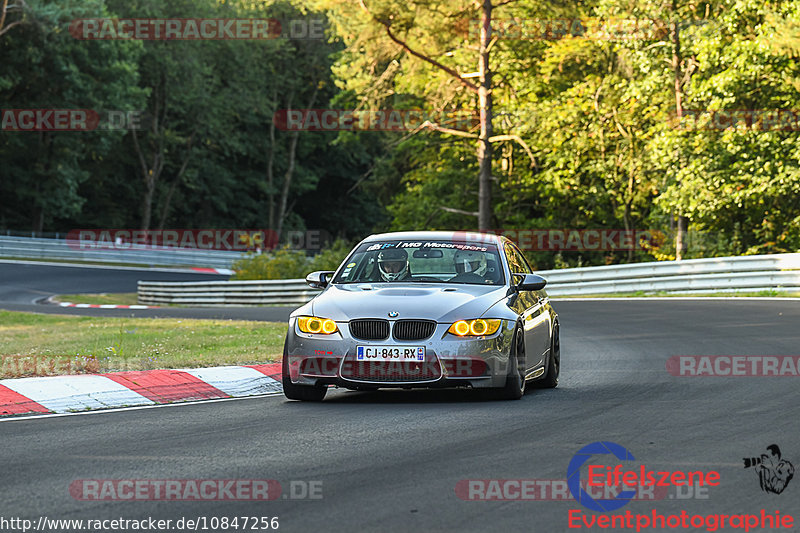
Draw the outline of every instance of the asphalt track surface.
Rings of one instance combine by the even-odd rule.
[[[139,410],[0,422],[0,445],[5,459],[0,474],[0,517],[110,519],[255,516],[280,517],[280,531],[493,531],[568,532],[570,509],[593,514],[573,501],[464,501],[455,494],[458,481],[468,479],[564,479],[570,458],[583,446],[602,439],[624,445],[635,457],[634,466],[645,465],[648,470],[719,471],[722,483],[693,499],[679,499],[673,488],[663,501],[633,501],[617,512],[715,514],[776,512],[800,518],[800,473],[780,495],[761,492],[755,471],[742,467],[742,457],[760,456],[771,443],[780,445],[784,458],[800,466],[797,377],[674,377],[665,370],[666,359],[675,355],[797,355],[800,350],[800,303],[795,301],[733,300],[556,301],[562,327],[562,380],[557,390],[529,391],[520,402],[484,402],[465,391],[425,391],[331,392],[322,404],[291,402],[277,396]],[[69,494],[70,483],[83,479],[275,479],[287,490],[291,482],[322,482],[322,499],[281,498],[268,502],[186,502],[78,501]],[[616,461],[600,455],[591,462],[614,467]]]

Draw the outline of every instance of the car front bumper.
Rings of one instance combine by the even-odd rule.
[[[501,387],[505,384],[515,323],[504,319],[498,332],[491,336],[461,338],[446,332],[450,324],[437,324],[434,333],[427,339],[416,341],[398,341],[391,337],[380,341],[368,341],[352,337],[347,322],[337,322],[338,332],[330,335],[308,334],[298,331],[296,318],[291,318],[286,342],[289,376],[295,385],[335,385],[353,389],[381,387],[425,388],[440,387],[463,387],[484,388]],[[356,355],[358,346],[425,347],[425,361],[416,364],[395,362],[382,363],[358,361]]]

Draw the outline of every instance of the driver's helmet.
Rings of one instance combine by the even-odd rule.
[[[378,267],[382,277],[386,281],[394,281],[404,276],[408,271],[408,255],[406,251],[402,249],[387,249],[379,252],[378,257]]]
[[[472,273],[483,277],[487,271],[487,261],[486,256],[484,253],[477,251],[458,250],[454,256],[454,263],[457,274]]]

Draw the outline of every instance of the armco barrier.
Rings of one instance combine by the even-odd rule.
[[[80,248],[78,241],[69,242],[64,239],[54,239],[0,236],[0,258],[16,258],[37,259],[142,265],[177,266],[189,266],[219,268],[231,268],[232,263],[242,257],[242,252],[177,248],[171,249],[155,249],[141,245],[132,245],[127,249],[104,249]]]
[[[738,290],[749,291],[800,287],[800,253],[695,259],[680,261],[669,261],[543,271],[537,272],[548,280],[547,290],[552,296],[566,295],[611,294],[643,291],[648,292],[726,292]]]
[[[642,291],[649,292],[675,292],[688,293],[773,290],[789,290],[800,287],[800,253],[699,259],[681,261],[660,262],[542,271],[537,272],[548,280],[547,291],[552,296],[626,293]],[[173,304],[205,306],[302,305],[319,292],[308,287],[303,280],[274,280],[270,281],[157,282],[140,281],[138,286],[139,302],[146,305]]]
[[[199,282],[162,282],[138,281],[138,299],[140,303],[147,305],[174,304],[203,307],[232,306],[287,305],[301,305],[315,296],[319,291],[311,288],[302,280],[266,280],[262,281],[221,281]]]

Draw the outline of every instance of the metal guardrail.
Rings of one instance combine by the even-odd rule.
[[[741,272],[771,271],[800,269],[800,252],[790,254],[780,254],[694,259],[679,261],[669,261],[564,269],[541,271],[536,272],[548,280],[548,284],[571,283],[618,279],[632,279],[639,278]]]
[[[199,282],[162,282],[138,281],[138,302],[145,305],[173,304],[206,307],[233,306],[288,305],[302,305],[318,294],[319,290],[310,288],[303,280],[265,280],[261,281],[221,281]]]
[[[752,272],[709,274],[655,277],[626,280],[614,280],[556,284],[548,287],[548,294],[556,296],[625,293],[642,291],[647,292],[666,292],[685,293],[750,291],[773,290],[785,290],[793,288],[800,288],[800,272]]]
[[[15,258],[42,259],[107,263],[119,263],[139,265],[182,266],[191,266],[230,269],[233,262],[243,257],[240,252],[178,248],[155,249],[142,245],[131,244],[127,249],[97,249],[89,247],[84,242],[84,248],[79,241],[68,241],[64,239],[52,239],[5,236],[0,235],[0,257]]]
[[[639,291],[652,292],[660,291],[685,293],[773,290],[785,290],[800,287],[800,253],[717,258],[566,269],[537,272],[548,280],[547,291],[552,296],[626,293]],[[274,280],[268,281],[162,282],[139,281],[139,303],[148,305],[173,304],[206,306],[301,305],[315,296],[319,291],[309,288],[303,280]]]
[[[800,253],[713,258],[631,264],[543,271],[537,272],[548,280],[547,291],[554,296],[622,293],[643,291],[648,292],[730,292],[738,290],[756,291],[761,290],[783,290],[800,286]]]

